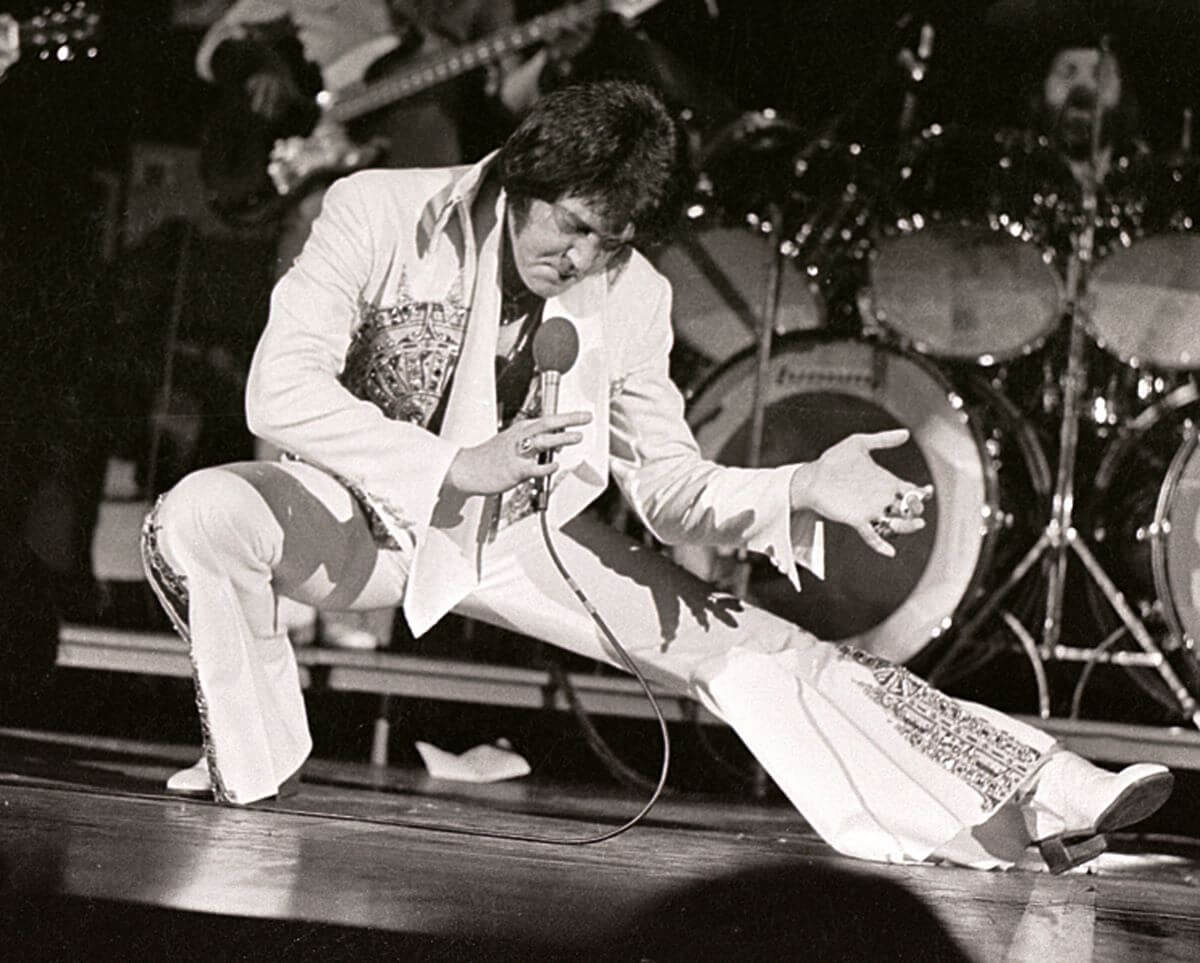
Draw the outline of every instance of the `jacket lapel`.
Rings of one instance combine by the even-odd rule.
[[[497,416],[494,358],[499,326],[499,255],[503,216],[479,245],[474,289],[469,293],[471,308],[440,436],[463,447],[475,446],[496,434]],[[457,497],[443,491],[436,504],[428,531],[414,555],[405,594],[404,609],[412,631],[420,636],[477,585],[480,523],[487,500],[484,496]],[[473,256],[472,244],[467,244],[467,257]],[[469,237],[470,225],[464,225]]]
[[[588,411],[593,420],[582,428],[583,441],[560,451],[558,457],[559,468],[554,477],[549,515],[551,521],[560,524],[576,514],[602,491],[607,481],[608,417],[608,364],[604,338],[606,280],[602,274],[582,282],[562,296],[549,299],[545,307],[545,318],[562,317],[572,323],[579,337],[579,353],[575,363],[562,377],[559,391],[558,412]]]

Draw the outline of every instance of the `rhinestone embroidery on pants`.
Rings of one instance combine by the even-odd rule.
[[[1042,759],[1040,752],[967,709],[900,666],[846,645],[839,645],[839,657],[851,660],[871,671],[874,683],[857,682],[867,696],[890,714],[892,725],[911,746],[958,778],[979,794],[985,811],[997,808],[1036,770]]]
[[[204,752],[216,802],[236,802],[225,785],[217,764],[207,701],[200,683],[199,670],[195,657],[187,617],[189,596],[185,577],[171,567],[164,557],[158,544],[159,534],[158,514],[163,495],[159,497],[154,507],[144,520],[140,543],[143,566],[152,589],[179,636],[186,643],[191,664],[195,699],[201,727]]]

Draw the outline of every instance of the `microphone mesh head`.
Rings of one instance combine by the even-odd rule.
[[[533,353],[536,367],[540,371],[555,371],[563,373],[570,369],[577,358],[579,347],[578,333],[571,321],[559,316],[546,319],[539,327],[534,336]]]

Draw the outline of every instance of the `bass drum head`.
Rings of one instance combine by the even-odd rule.
[[[886,346],[800,334],[784,340],[771,360],[766,402],[762,465],[767,466],[814,460],[825,449],[852,433],[906,427],[913,436],[903,447],[873,453],[881,465],[915,484],[932,483],[936,493],[925,514],[927,525],[921,532],[896,540],[897,556],[891,560],[875,553],[848,526],[825,523],[825,580],[819,580],[802,568],[800,594],[768,563],[756,560],[751,585],[755,602],[829,641],[843,641],[896,662],[908,662],[948,627],[972,584],[986,550],[989,491],[994,481],[961,401],[929,363]],[[745,464],[757,359],[749,352],[725,365],[695,395],[688,416],[704,456],[724,464]],[[712,551],[688,548],[677,552],[677,560],[702,578],[719,582],[729,575],[735,560]]]
[[[711,363],[722,362],[754,344],[766,292],[771,246],[766,238],[741,227],[696,225],[680,233],[671,243],[652,254],[653,265],[671,281],[673,293],[672,321],[678,341]],[[784,262],[777,327],[781,331],[808,330],[820,326],[823,317],[821,301],[794,262]]]

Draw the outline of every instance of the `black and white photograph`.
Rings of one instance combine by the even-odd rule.
[[[1200,958],[1200,142],[1200,1],[1178,0],[0,0],[0,947],[14,963],[33,961],[904,961],[939,963],[1186,963]]]

